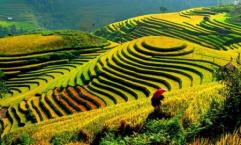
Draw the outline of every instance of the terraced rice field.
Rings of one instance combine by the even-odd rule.
[[[117,42],[122,41],[120,44],[109,41],[98,46],[85,47],[77,49],[71,47],[67,49],[57,49],[29,54],[0,56],[0,69],[4,71],[7,79],[6,84],[10,91],[5,97],[0,100],[0,105],[8,108],[7,117],[2,119],[1,123],[3,127],[2,136],[18,130],[22,127],[27,127],[33,123],[39,124],[53,120],[61,119],[68,115],[75,114],[113,105],[140,100],[145,100],[150,97],[157,88],[165,88],[172,92],[178,90],[210,83],[214,81],[215,70],[231,61],[236,64],[232,58],[236,58],[241,49],[240,26],[223,21],[227,15],[213,12],[208,9],[193,9],[176,13],[147,15],[112,24],[96,32],[95,34]],[[75,41],[71,41],[71,45],[82,43],[79,39]]]
[[[38,141],[44,140],[48,140],[55,135],[61,133],[65,131],[72,131],[78,133],[80,129],[87,130],[91,133],[92,132],[100,131],[105,125],[111,128],[118,128],[121,120],[127,121],[131,124],[137,124],[144,121],[152,110],[149,99],[140,99],[133,102],[128,102],[124,104],[119,104],[101,109],[93,110],[87,112],[77,113],[71,115],[60,117],[35,124],[28,125],[22,128],[19,128],[9,134],[13,134],[17,136],[22,134],[22,132],[26,132],[31,133],[32,137]],[[166,97],[165,101],[163,102],[163,106],[170,112],[175,115],[181,107],[185,108],[186,112],[193,116],[195,120],[202,115],[209,107],[212,99],[216,99],[220,101],[224,99],[222,96],[216,96],[218,91],[224,87],[218,83],[211,83],[204,85],[198,85],[194,87],[190,88],[183,89],[175,91],[169,92],[165,95]],[[209,102],[204,104],[203,102]]]
[[[193,9],[182,11],[178,13],[158,14],[149,15],[138,17],[123,21],[111,24],[102,29],[95,32],[94,34],[98,35],[117,42],[123,42],[146,36],[152,35],[157,36],[162,35],[189,41],[210,48],[220,50],[226,50],[238,48],[241,46],[240,42],[241,38],[240,34],[241,32],[240,25],[229,23],[225,21],[227,17],[225,13],[216,13],[209,9],[203,8],[198,9]]]
[[[201,84],[211,82],[213,78],[214,70],[222,63],[214,63],[210,60],[204,58],[200,59],[194,59],[197,48],[194,51],[195,44],[185,41],[163,36],[149,36],[128,42],[109,50],[96,57],[89,54],[90,61],[82,64],[80,59],[66,60],[67,64],[62,59],[59,65],[51,65],[50,61],[46,64],[51,66],[46,67],[22,74],[19,74],[17,78],[12,78],[7,81],[7,86],[12,90],[6,100],[0,100],[5,103],[11,105],[8,110],[8,118],[4,119],[5,133],[30,123],[34,123],[79,112],[82,112],[119,103],[141,99],[151,96],[154,91],[159,88],[166,88],[170,91]],[[32,118],[27,117],[30,112],[33,114]],[[10,71],[15,71],[13,66]],[[23,66],[27,68],[28,64]],[[14,105],[13,101],[18,103]],[[213,54],[217,50],[213,50]]]
[[[2,122],[8,131],[15,128],[24,126],[29,123],[42,121],[42,120],[68,114],[71,110],[62,110],[61,103],[66,104],[66,100],[77,106],[74,107],[75,111],[70,106],[72,113],[78,111],[86,111],[88,110],[106,106],[103,100],[91,94],[81,87],[77,87],[83,85],[82,81],[77,79],[83,70],[83,64],[94,58],[100,54],[117,45],[114,43],[104,43],[97,47],[93,46],[80,48],[66,49],[61,48],[62,46],[57,49],[55,44],[51,51],[47,51],[45,50],[34,53],[35,50],[31,49],[33,52],[24,52],[23,41],[19,43],[15,43],[16,50],[20,50],[19,52],[15,51],[16,54],[11,55],[9,54],[0,56],[0,68],[5,74],[6,80],[6,85],[9,89],[9,93],[5,95],[5,97],[1,99],[1,106],[8,106],[7,118],[4,118]],[[33,36],[33,41],[42,37],[27,35],[23,37],[28,37],[27,42],[30,42]],[[30,120],[26,115],[30,112],[34,114],[35,118]],[[69,87],[64,91],[58,92],[59,89],[64,87]],[[76,54],[69,56],[65,53]],[[10,37],[2,39],[15,39]],[[42,45],[43,46],[52,47],[46,44]],[[66,98],[59,100],[60,96]],[[35,48],[35,46],[30,45],[27,47],[31,47]],[[68,96],[69,92],[71,92],[72,96]],[[40,96],[42,100],[39,100]],[[54,111],[50,109],[56,109]],[[48,37],[43,39],[48,39]],[[43,108],[38,108],[40,106]]]

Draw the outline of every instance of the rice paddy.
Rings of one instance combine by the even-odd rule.
[[[149,99],[158,88],[165,88],[170,92],[164,106],[174,115],[179,108],[185,108],[186,119],[195,122],[200,118],[199,113],[203,114],[210,106],[211,99],[215,99],[214,94],[224,86],[215,81],[215,71],[220,67],[230,62],[237,66],[236,60],[241,50],[241,26],[225,21],[228,16],[224,13],[218,13],[206,8],[197,8],[174,13],[146,15],[111,24],[95,32],[95,35],[103,37],[108,40],[88,34],[77,32],[59,31],[7,37],[0,39],[0,45],[4,45],[0,49],[0,69],[6,74],[6,85],[10,91],[0,101],[0,107],[7,107],[7,116],[1,119],[2,131],[2,138],[11,134],[18,135],[23,130],[31,133],[36,140],[49,139],[54,135],[66,131],[75,131],[83,128],[93,132],[101,129],[105,123],[113,127],[123,118],[129,120],[131,116],[139,116],[142,122],[151,110]],[[216,96],[219,102],[225,99],[221,96]],[[182,97],[175,94],[184,91]],[[205,91],[206,97],[201,96]]]

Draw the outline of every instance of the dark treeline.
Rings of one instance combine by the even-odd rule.
[[[17,34],[26,33],[26,31],[21,28],[17,29],[18,28],[14,25],[8,26],[9,27],[4,27],[0,25],[0,37],[10,35]]]

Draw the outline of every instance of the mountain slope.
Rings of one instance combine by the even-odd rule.
[[[115,43],[89,34],[73,31],[58,31],[11,37],[0,38],[7,42],[24,37],[33,38],[19,43],[26,43],[26,47],[31,47],[33,52],[22,52],[17,42],[15,55],[8,54],[7,50],[0,57],[0,69],[6,73],[6,84],[11,91],[0,101],[1,108],[6,111],[6,115],[1,119],[2,137],[10,142],[24,132],[31,132],[30,136],[39,141],[43,139],[51,140],[56,135],[67,132],[74,136],[79,135],[79,130],[85,129],[93,136],[109,122],[120,123],[122,117],[129,119],[134,116],[140,116],[140,120],[131,120],[135,123],[143,122],[151,109],[149,99],[158,87],[169,89],[171,100],[167,100],[166,108],[167,112],[176,115],[185,110],[183,118],[191,122],[195,122],[207,111],[212,103],[211,99],[216,98],[220,103],[225,98],[216,95],[218,90],[224,86],[213,82],[216,69],[228,63],[235,64],[240,61],[238,56],[241,51],[240,25],[227,21],[228,15],[202,8],[197,8],[177,13],[153,14],[142,16],[111,24],[102,29],[94,34],[118,41],[120,36],[125,42]],[[28,41],[38,39],[42,44],[42,38],[50,39],[42,47],[27,45]],[[191,86],[194,90],[187,92]],[[8,50],[7,46],[3,49]],[[54,128],[47,129],[50,126]],[[128,112],[127,116],[123,115]]]
[[[3,0],[0,3],[0,26],[2,21],[15,24],[18,27],[23,29],[23,32],[36,30],[41,28],[50,29],[80,29],[84,31],[90,31],[108,24],[114,22],[129,18],[138,15],[142,15],[150,13],[160,13],[160,7],[166,7],[170,11],[177,11],[188,8],[193,7],[216,5],[220,2],[217,0],[211,0],[213,1],[205,0],[201,1],[195,0],[185,1],[187,0],[171,0],[173,1],[165,0],[142,0],[141,4],[138,0],[121,0],[117,2],[114,0],[106,0],[101,2],[98,0],[80,0],[70,1],[66,2],[65,0],[40,0],[11,0],[7,1]],[[13,20],[9,21],[8,22],[7,18],[12,16]],[[7,34],[10,32],[4,32]]]
[[[7,1],[3,0],[4,1],[0,1],[0,36],[8,35],[9,34],[14,34],[23,33],[31,31],[35,31],[41,29],[38,23],[35,15],[33,12],[31,7],[24,1],[20,0],[21,1],[11,0]]]

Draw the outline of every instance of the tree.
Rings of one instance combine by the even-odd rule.
[[[160,10],[163,14],[164,13],[168,11],[168,9],[166,7],[162,6],[161,5]]]
[[[11,25],[10,28],[10,33],[12,34],[16,34],[17,33],[17,29],[15,25]]]
[[[9,32],[7,28],[3,26],[0,25],[0,37],[3,36],[7,35]]]
[[[220,91],[226,98],[223,104],[218,104],[220,103],[214,101],[211,106],[207,114],[202,117],[203,118],[200,122],[200,126],[195,130],[199,132],[194,134],[197,135],[204,137],[213,136],[217,136],[221,134],[221,133],[232,132],[240,127],[241,123],[241,88],[241,70],[240,65],[238,68],[234,66],[233,65],[232,67],[230,63],[225,66],[225,69],[220,69],[220,73],[216,74],[219,75],[216,77],[220,78],[225,85],[226,87],[222,90]],[[196,129],[192,128],[190,129],[194,130]]]
[[[0,69],[0,97],[1,99],[4,95],[5,94],[9,91],[8,90],[5,84],[5,82],[3,78],[4,78],[4,74]]]
[[[3,36],[4,35],[3,26],[0,25],[0,36]]]

